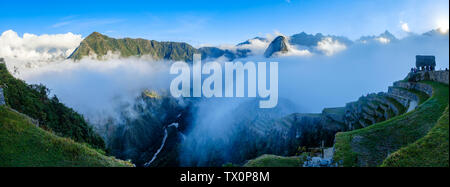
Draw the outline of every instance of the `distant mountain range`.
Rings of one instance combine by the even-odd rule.
[[[206,47],[196,48],[187,43],[181,42],[161,42],[153,40],[148,40],[139,38],[135,39],[129,38],[117,39],[106,36],[97,32],[94,32],[84,39],[72,54],[68,57],[69,59],[78,60],[88,56],[101,60],[107,57],[109,51],[122,57],[128,57],[135,56],[139,57],[147,55],[156,60],[167,60],[192,62],[194,53],[200,53],[203,59],[215,59],[223,56],[231,60],[239,58],[244,58],[254,54],[252,47],[255,41],[260,42],[266,45],[263,55],[267,58],[273,57],[277,54],[287,53],[291,49],[290,46],[308,50],[320,54],[325,54],[318,49],[321,41],[327,41],[336,42],[342,45],[349,46],[358,43],[370,43],[372,42],[387,43],[398,41],[396,37],[388,31],[386,31],[377,36],[364,36],[357,40],[353,41],[343,36],[325,35],[318,33],[314,35],[303,32],[289,36],[278,36],[271,40],[263,37],[256,37],[240,43],[228,49],[224,49],[217,47]],[[433,30],[422,35],[437,35],[439,31]]]
[[[157,60],[166,59],[164,60],[183,61],[192,62],[194,53],[201,53],[203,59],[208,58],[217,58],[221,56],[224,56],[230,59],[241,58],[246,56],[249,51],[247,50],[240,50],[234,51],[226,50],[215,47],[204,47],[197,49],[187,43],[181,42],[160,42],[153,40],[148,40],[139,38],[135,39],[128,38],[118,39],[112,38],[97,32],[93,32],[81,42],[80,46],[67,58],[79,60],[87,56],[93,56],[100,60],[109,52],[118,53],[122,57],[139,56],[148,55]]]

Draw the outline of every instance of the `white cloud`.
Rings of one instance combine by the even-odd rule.
[[[376,40],[383,44],[386,44],[390,42],[390,39],[385,37],[378,37],[374,39]]]
[[[130,107],[143,90],[148,89],[160,90],[170,84],[168,69],[170,62],[164,61],[156,61],[132,57],[125,59],[109,59],[105,61],[101,61],[84,58],[82,60],[75,62],[69,59],[59,61],[33,68],[25,68],[20,70],[20,74],[15,76],[29,83],[34,84],[42,83],[51,89],[51,95],[55,94],[61,101],[74,109],[84,115],[91,123],[96,124],[109,119],[119,120],[120,113],[119,109],[125,106]]]
[[[410,29],[408,23],[402,22],[401,23],[401,29],[406,32],[410,32]]]
[[[325,55],[330,56],[346,49],[348,47],[344,44],[343,44],[336,40],[334,40],[330,37],[327,37],[318,42],[317,49],[323,52]]]
[[[258,39],[250,39],[249,42],[249,44],[245,44],[238,47],[240,49],[250,49],[252,52],[252,54],[257,55],[263,54],[267,47],[268,47],[270,43],[271,42]]]
[[[443,34],[448,32],[449,30],[449,21],[448,17],[444,17],[442,18],[441,18],[436,21],[437,27],[439,32],[443,33]]]
[[[41,35],[37,35],[26,33],[21,38],[17,33],[12,30],[6,30],[0,37],[0,57],[5,58],[6,61],[14,61],[17,66],[32,66],[42,64],[42,62],[47,63],[67,58],[78,46],[82,40],[82,36],[71,33],[50,35],[46,34]]]

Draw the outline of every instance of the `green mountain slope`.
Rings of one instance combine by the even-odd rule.
[[[245,167],[301,167],[306,160],[306,156],[297,156],[287,157],[272,155],[267,155],[267,154],[258,157],[254,159],[248,161],[244,166]]]
[[[59,102],[58,98],[55,96],[51,98],[48,97],[48,89],[42,85],[27,85],[24,81],[14,78],[8,71],[5,64],[0,64],[0,86],[3,88],[6,104],[13,109],[30,117],[38,121],[39,127],[51,131],[59,136],[70,138],[81,143],[86,143],[95,148],[104,149],[105,145],[103,140],[84,119],[83,117],[72,109]]]
[[[153,40],[137,39],[126,38],[122,39],[115,39],[101,34],[97,32],[93,32],[81,42],[80,46],[68,57],[72,59],[79,60],[83,57],[95,54],[99,60],[110,51],[114,53],[119,53],[123,57],[136,56],[149,55],[158,60],[161,59],[193,61],[191,60],[196,49],[186,43],[172,42],[158,42]]]
[[[378,123],[365,128],[347,132],[339,133],[336,135],[336,139],[334,160],[339,161],[343,161],[343,166],[380,166],[387,156],[391,155],[386,161],[384,165],[388,166],[397,165],[421,166],[434,165],[437,163],[441,163],[446,160],[434,161],[432,163],[422,163],[416,161],[420,156],[407,154],[417,150],[417,146],[423,146],[425,140],[420,140],[426,137],[427,141],[431,139],[440,142],[433,142],[436,144],[448,144],[448,137],[435,137],[435,135],[441,136],[442,130],[429,130],[432,129],[441,129],[441,127],[436,127],[436,123],[448,105],[449,98],[448,94],[449,90],[448,85],[441,83],[426,81],[421,82],[431,85],[433,89],[433,95],[414,110],[405,114],[395,117],[389,120]],[[421,153],[436,158],[437,155],[430,155],[434,149],[442,149],[437,147],[433,147],[428,151],[422,150],[429,153]],[[406,148],[397,153],[395,152],[402,148]],[[448,146],[446,146],[447,157],[448,155]],[[421,161],[426,162],[426,160]]]
[[[91,56],[95,57],[99,60],[103,59],[108,53],[118,54],[122,57],[128,57],[133,56],[140,57],[146,55],[150,56],[156,60],[166,60],[179,61],[192,62],[194,53],[202,54],[202,59],[211,58],[216,58],[223,56],[232,59],[248,56],[247,55],[251,50],[239,49],[236,51],[226,50],[215,47],[204,47],[197,49],[186,43],[180,42],[160,42],[153,40],[148,40],[139,38],[135,39],[128,38],[118,39],[112,38],[94,31],[80,43],[80,45],[68,58],[76,60],[80,60],[84,57]]]
[[[380,166],[391,167],[414,166],[430,166],[449,167],[449,129],[448,115],[449,89],[447,84],[426,80],[431,78],[424,77],[422,81],[398,81],[390,88],[388,93],[371,94],[347,105],[344,120],[347,121],[356,114],[362,113],[365,118],[372,119],[369,117],[381,116],[380,120],[374,118],[374,123],[362,123],[368,125],[359,127],[355,125],[350,125],[358,129],[347,128],[342,130],[348,132],[340,132],[335,135],[334,154],[333,160],[342,166]],[[269,156],[265,155],[251,160],[244,166],[283,166],[287,163],[291,163],[291,166],[298,165],[291,161],[294,157]],[[327,116],[338,121],[342,121],[337,114],[342,114],[342,108],[324,109],[322,116]],[[309,129],[314,126],[308,126],[309,122],[313,124],[316,117],[303,118],[296,117],[297,122]],[[327,120],[319,120],[327,127],[335,123]],[[433,76],[443,74],[447,72],[433,72]],[[419,105],[414,109],[410,107],[414,107],[413,101]],[[376,105],[381,107],[375,109]],[[302,133],[300,137],[306,135]]]
[[[115,159],[115,158],[105,156],[101,153],[85,145],[75,142],[68,138],[61,138],[42,129],[33,124],[29,118],[5,106],[0,106],[0,167],[43,166],[49,166],[53,167],[64,166],[87,166],[91,167],[110,166],[119,167],[132,166],[131,163]]]
[[[449,110],[448,105],[443,114],[440,118],[436,125],[431,129],[427,135],[420,139],[416,142],[407,146],[392,154],[385,160],[381,166],[388,167],[399,167],[418,166],[445,167],[449,167]]]

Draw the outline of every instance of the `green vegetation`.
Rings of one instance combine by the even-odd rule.
[[[97,32],[93,32],[81,42],[80,46],[68,57],[75,60],[79,60],[86,56],[92,55],[96,54],[98,59],[102,59],[108,52],[119,53],[121,57],[139,56],[148,55],[157,60],[164,59],[172,60],[176,61],[180,60],[185,61],[192,61],[193,55],[196,49],[187,43],[171,42],[159,42],[152,40],[124,38],[125,39],[115,39],[101,34]]]
[[[119,160],[112,157],[108,157],[84,144],[77,143],[68,138],[61,138],[40,128],[33,124],[29,118],[5,106],[0,106],[0,167],[44,166],[58,167],[61,166],[88,166],[93,167],[110,166],[117,167],[132,166],[131,163]]]
[[[410,90],[403,88],[399,87],[395,87],[398,89],[410,92],[416,95],[416,97],[417,95],[419,99],[419,103],[417,104],[421,104],[426,101],[429,97],[428,95],[423,92],[416,90],[412,89],[408,89]]]
[[[82,116],[70,108],[59,102],[58,98],[54,96],[51,98],[48,97],[48,89],[42,85],[27,85],[24,81],[14,78],[8,71],[5,64],[0,64],[0,85],[3,89],[7,105],[21,113],[25,114],[30,117],[39,121],[39,126],[42,128],[52,132],[59,136],[70,138],[81,143],[86,143],[95,148],[104,149],[105,145],[104,141],[99,135],[95,133],[91,126],[89,126]]]
[[[202,47],[197,49],[186,43],[178,42],[160,42],[152,40],[124,38],[125,39],[117,39],[108,37],[97,32],[93,32],[81,42],[80,46],[68,57],[75,60],[79,60],[84,57],[89,56],[95,57],[99,60],[102,60],[108,53],[117,54],[123,57],[127,57],[134,56],[138,57],[147,55],[157,60],[165,59],[166,60],[193,62],[193,53],[199,53],[202,55],[202,59],[213,58],[217,58],[223,56],[227,57],[229,59],[233,59],[241,57],[246,57],[250,50],[248,49],[238,49],[235,51],[213,47]]]
[[[322,113],[330,114],[343,115],[345,114],[345,107],[337,107],[333,108],[327,108],[323,109]]]
[[[396,100],[390,97],[385,97],[387,100],[395,106],[395,108],[397,108],[399,112],[399,114],[402,114],[406,112],[407,108],[406,108]]]
[[[435,126],[431,129],[427,135],[420,139],[416,142],[407,146],[392,154],[385,160],[381,166],[388,167],[400,167],[417,166],[421,166],[428,167],[426,166],[437,167],[449,167],[449,110],[448,105],[443,114]]]
[[[144,90],[143,94],[146,96],[150,98],[161,99],[162,97],[155,91],[148,90]]]
[[[407,113],[373,125],[368,127],[348,132],[345,132],[336,134],[336,139],[334,160],[339,161],[343,161],[344,166],[380,166],[388,155],[393,153],[386,161],[384,165],[388,166],[397,165],[419,166],[434,165],[438,165],[444,163],[448,166],[448,121],[447,124],[447,137],[441,136],[445,131],[445,116],[441,120],[436,127],[436,123],[441,116],[448,104],[449,98],[448,94],[449,90],[448,85],[435,82],[425,81],[422,82],[433,86],[433,96],[422,103],[417,109]],[[427,151],[426,148],[422,156],[409,154],[420,150],[419,146],[429,146]],[[427,164],[419,162],[427,162],[426,160],[418,161],[425,155],[436,158]],[[444,155],[430,155],[437,149],[441,151],[446,148],[446,153],[443,152]],[[432,146],[440,143],[444,147],[434,147]],[[446,161],[441,158],[447,154]],[[405,148],[400,151],[396,153],[400,148]],[[444,125],[439,126],[440,123],[444,123]]]
[[[258,157],[254,159],[248,161],[244,166],[245,167],[301,167],[306,160],[306,155],[287,157],[265,154],[263,155]]]

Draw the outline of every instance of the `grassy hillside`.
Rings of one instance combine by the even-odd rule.
[[[108,157],[86,145],[75,142],[68,138],[62,138],[48,132],[36,126],[24,115],[16,112],[5,106],[0,106],[0,167],[4,167],[38,166],[88,166],[92,167],[109,166],[121,167],[126,166],[133,166],[128,162],[117,160],[112,157]]]
[[[426,140],[434,140],[436,144],[448,144],[448,132],[447,139],[441,135],[446,127],[435,126],[437,121],[442,115],[448,105],[449,91],[448,85],[435,82],[423,81],[433,87],[433,96],[422,103],[417,109],[407,113],[362,129],[337,134],[335,147],[336,151],[334,158],[337,161],[343,161],[344,166],[380,166],[388,155],[393,154],[386,161],[384,165],[388,166],[393,165],[425,166],[429,164],[434,165],[438,163],[442,164],[446,160],[435,161],[427,164],[419,162],[420,156],[407,154],[418,150],[418,146],[424,146]],[[435,157],[439,155],[432,155],[434,149],[441,149],[441,148],[429,148],[431,150],[423,150],[428,153],[420,153],[431,157]],[[403,147],[409,147],[397,153],[394,153]],[[446,146],[447,155],[447,167],[448,165],[448,146]],[[430,143],[425,145],[431,146]],[[445,146],[443,145],[442,150]]]
[[[306,160],[306,156],[298,156],[286,157],[273,155],[269,155],[265,154],[249,161],[243,166],[246,167],[301,167]]]
[[[381,166],[388,167],[397,167],[420,166],[445,167],[449,167],[449,110],[448,105],[443,114],[440,118],[435,126],[431,129],[427,135],[420,139],[416,142],[407,146],[392,154],[385,160]]]
[[[105,145],[104,141],[99,135],[95,133],[91,126],[85,121],[83,117],[72,109],[59,102],[58,98],[55,96],[51,98],[48,97],[48,89],[42,85],[27,85],[24,81],[14,78],[8,71],[5,64],[0,64],[0,85],[4,91],[5,100],[7,105],[21,113],[28,115],[30,117],[39,121],[39,126],[44,129],[54,132],[56,135],[70,138],[78,142],[86,143],[95,148],[103,149]]]

